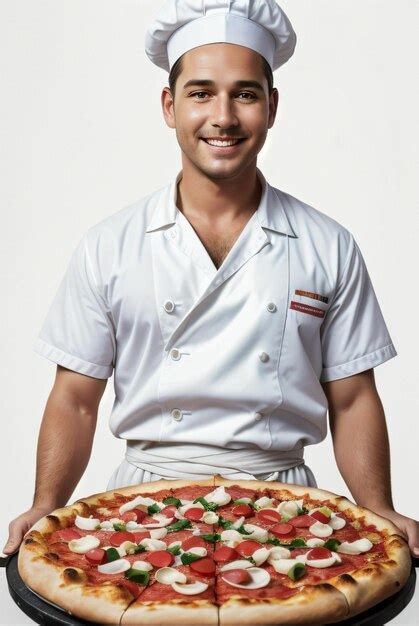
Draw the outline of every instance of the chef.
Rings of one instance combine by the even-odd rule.
[[[315,476],[304,462],[304,448],[326,438],[328,408],[337,464],[355,500],[394,520],[410,539],[411,547],[418,544],[418,523],[395,512],[391,500],[385,419],[374,382],[373,369],[396,355],[359,248],[352,234],[335,220],[271,185],[257,166],[257,157],[275,120],[279,97],[271,74],[292,56],[297,39],[289,20],[274,0],[169,0],[146,32],[146,54],[153,63],[171,74],[161,96],[166,125],[176,130],[183,166],[173,181],[89,229],[79,241],[35,345],[35,350],[58,365],[55,394],[67,389],[68,420],[51,419],[47,405],[38,448],[37,488],[32,509],[12,523],[10,551],[18,544],[26,526],[47,509],[65,504],[81,476],[89,457],[98,405],[109,377],[114,374],[115,400],[109,425],[114,436],[127,441],[126,456],[110,477],[107,490],[162,478],[201,479],[217,473],[231,479],[261,479],[316,486]],[[54,468],[54,455],[60,460],[51,485],[51,471],[47,490],[46,468]],[[71,442],[78,437],[85,444],[82,454]]]

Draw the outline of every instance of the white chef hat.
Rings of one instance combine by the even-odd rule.
[[[256,51],[266,59],[273,71],[285,63],[293,54],[296,42],[296,35],[288,18],[275,0],[167,0],[146,33],[145,50],[148,57],[153,63],[169,72],[177,60],[186,52],[198,46],[213,43],[231,43],[247,47]]]

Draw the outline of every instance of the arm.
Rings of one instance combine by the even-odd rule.
[[[337,466],[356,503],[369,509],[390,520],[399,527],[407,540],[414,557],[419,554],[419,522],[396,512],[393,505],[391,490],[390,461],[390,449],[386,422],[383,407],[375,385],[374,370],[370,370],[342,379],[322,384],[329,406],[329,421]]]
[[[10,554],[17,550],[24,535],[36,521],[56,508],[65,506],[84,472],[90,457],[96,425],[99,404],[107,383],[106,379],[98,379],[79,374],[58,366],[54,385],[47,401],[38,438],[35,494],[32,507],[9,524],[9,538],[4,549],[4,553]]]

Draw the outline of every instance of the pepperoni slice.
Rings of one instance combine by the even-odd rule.
[[[133,509],[132,511],[128,511],[124,513],[119,518],[126,522],[131,521],[137,521],[137,515],[135,511]]]
[[[258,510],[257,515],[258,519],[268,524],[273,523],[277,523],[281,521],[281,515],[278,511],[271,509],[263,509],[259,511]]]
[[[119,547],[123,542],[128,541],[135,542],[135,535],[132,533],[125,531],[117,531],[110,535],[109,542],[112,546]]]
[[[86,554],[85,552],[85,557],[88,561],[90,563],[93,565],[99,565],[103,564],[107,562],[107,557],[106,552],[104,549],[100,548],[96,548],[91,550],[89,550]]]
[[[165,515],[165,516],[170,518],[174,517],[176,510],[177,512],[177,507],[174,505],[169,505],[165,507],[160,511],[160,514]]]
[[[252,580],[251,576],[247,570],[248,569],[232,569],[222,573],[222,578],[227,581],[237,584],[246,584]]]
[[[142,588],[137,584],[132,581],[126,580],[127,579],[123,579],[119,581],[118,580],[117,585],[121,586],[127,589],[132,596],[136,599],[139,597]]]
[[[196,507],[188,509],[184,514],[184,517],[192,521],[200,521],[205,512],[203,509]]]
[[[254,511],[253,510],[249,505],[245,504],[241,504],[236,506],[232,509],[232,513],[236,516],[239,517],[243,516],[246,518],[250,517],[254,515]]]
[[[261,547],[261,544],[255,541],[249,540],[244,540],[237,545],[235,549],[239,554],[240,555],[244,557],[248,557],[252,555],[255,551]]]
[[[315,511],[309,515],[311,516],[311,517],[325,524],[329,522],[329,518],[324,514],[320,511]]]
[[[67,528],[61,530],[57,533],[60,538],[61,539],[66,542],[68,542],[72,540],[81,538],[82,535],[77,531],[71,528]]]
[[[135,543],[140,543],[142,539],[151,537],[150,531],[146,530],[142,531],[136,531],[131,534],[133,534],[135,539],[134,540]]]
[[[146,557],[147,559],[153,566],[158,568],[171,566],[174,561],[174,557],[172,553],[164,550],[158,550],[149,553]]]
[[[226,546],[217,549],[213,554],[213,559],[217,562],[226,562],[231,561],[237,559],[240,555],[238,551],[233,548]]]
[[[318,547],[310,550],[307,554],[307,561],[313,560],[324,559],[330,558],[332,556],[332,552],[326,548],[322,547]]]
[[[183,541],[182,544],[182,549],[187,552],[190,548],[197,547],[201,547],[206,548],[207,544],[204,539],[198,536],[191,536]]]
[[[307,528],[313,525],[313,521],[312,516],[305,514],[294,517],[288,521],[293,526],[297,528]]]
[[[205,575],[213,575],[216,569],[216,564],[212,559],[208,558],[203,558],[193,562],[189,565],[192,570],[198,573]]]
[[[295,532],[295,527],[289,523],[279,523],[272,527],[271,531],[275,536],[280,537],[290,537],[294,535],[295,535],[296,531]]]

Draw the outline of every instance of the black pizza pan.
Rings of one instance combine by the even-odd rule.
[[[46,601],[29,589],[20,576],[17,565],[17,553],[11,556],[0,560],[0,566],[6,567],[6,574],[10,595],[19,608],[37,624],[48,626],[58,625],[67,626],[77,626],[94,623],[81,620],[56,606]],[[416,584],[416,573],[415,569],[419,564],[419,559],[412,557],[412,568],[408,580],[401,590],[375,606],[351,619],[341,621],[331,626],[380,626],[385,625],[399,614],[409,603],[414,595]]]

